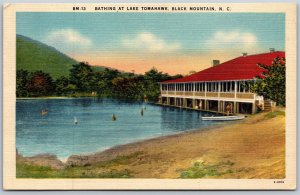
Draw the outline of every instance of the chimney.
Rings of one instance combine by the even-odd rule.
[[[248,55],[247,53],[242,53],[242,57],[243,55],[244,57]]]
[[[213,60],[212,63],[213,66],[216,66],[220,64],[220,60]]]
[[[269,48],[270,53],[271,53],[275,52],[275,48]]]

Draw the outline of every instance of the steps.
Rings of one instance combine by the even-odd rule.
[[[276,105],[275,102],[274,102],[270,100],[264,100],[264,111],[271,111],[272,110],[272,106],[275,107],[274,105]]]

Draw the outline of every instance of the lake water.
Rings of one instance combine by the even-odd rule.
[[[16,105],[16,145],[18,152],[25,156],[31,156],[43,153],[49,153],[57,155],[59,159],[64,159],[73,154],[83,154],[101,151],[116,145],[124,144],[144,139],[177,133],[183,131],[209,126],[214,123],[207,121],[202,121],[200,117],[203,113],[189,110],[165,107],[136,102],[119,101],[107,99],[80,98],[68,99],[45,99],[23,100],[17,100]],[[48,109],[48,115],[41,116],[40,111],[44,109]],[[112,114],[115,114],[117,120],[112,122]],[[74,117],[78,119],[78,124],[74,125]],[[141,108],[146,108],[141,117]]]

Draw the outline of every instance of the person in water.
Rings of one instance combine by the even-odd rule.
[[[141,110],[141,116],[143,116],[143,107]]]
[[[113,113],[112,117],[112,121],[115,121],[116,119],[116,117]]]

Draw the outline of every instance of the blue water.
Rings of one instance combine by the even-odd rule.
[[[64,159],[73,154],[83,154],[101,151],[116,145],[124,144],[144,139],[177,133],[183,131],[204,127],[214,124],[214,122],[202,121],[199,117],[204,113],[182,109],[169,108],[137,102],[128,102],[105,99],[81,98],[68,99],[45,99],[23,100],[17,100],[16,105],[16,145],[18,152],[25,156],[31,156],[43,153],[49,153],[57,155],[59,159]],[[49,111],[47,116],[41,116],[40,111],[46,109]],[[145,114],[141,117],[141,108],[146,106]],[[112,121],[112,114],[116,114],[117,120]],[[78,124],[74,125],[74,117],[78,119]]]

